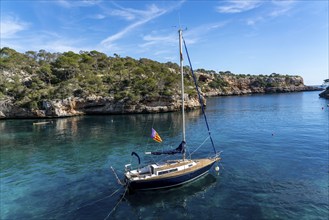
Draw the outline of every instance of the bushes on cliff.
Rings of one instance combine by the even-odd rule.
[[[218,77],[214,77],[216,78],[208,84],[210,88],[223,88],[228,86],[228,82],[227,82],[222,78],[220,76],[216,76]]]
[[[180,85],[179,81],[180,79],[178,72],[179,68],[177,64],[168,62],[164,64],[144,58],[137,60],[130,57],[123,58],[116,54],[112,57],[108,57],[106,54],[96,51],[80,51],[80,53],[75,53],[71,51],[63,53],[51,53],[41,50],[38,52],[28,51],[24,54],[15,51],[15,50],[5,47],[0,50],[0,97],[13,97],[15,103],[21,106],[37,108],[42,100],[61,99],[74,96],[83,97],[94,94],[104,96],[111,96],[118,100],[126,98],[137,103],[144,95],[150,95],[154,97],[158,97],[162,95],[173,95],[178,93]],[[186,76],[186,81],[187,85],[193,85],[191,79]],[[192,95],[192,91],[188,91]]]
[[[167,96],[180,95],[180,77],[178,64],[170,62],[164,63],[160,63],[149,59],[143,58],[137,60],[130,57],[123,58],[116,54],[112,57],[97,51],[81,51],[77,53],[70,51],[63,53],[51,53],[44,50],[34,51],[28,51],[23,54],[7,47],[0,49],[0,99],[12,98],[15,104],[29,108],[40,108],[42,101],[46,100],[61,99],[72,97],[79,97],[84,98],[91,95],[95,95],[113,98],[117,101],[123,100],[136,103],[145,99],[145,97],[154,100],[162,96]],[[303,84],[302,79],[298,78],[294,79],[274,73],[269,76],[252,76],[243,74],[235,75],[229,71],[221,72],[217,74],[211,70],[199,69],[195,72],[201,72],[199,85],[204,92],[208,92],[212,89],[220,89],[225,92],[231,86],[235,86],[239,87],[239,84],[250,82],[250,87],[274,87],[282,84],[281,81],[287,84],[293,84],[297,86]],[[196,95],[193,80],[188,66],[184,66],[184,79],[186,88],[185,92],[192,96]]]

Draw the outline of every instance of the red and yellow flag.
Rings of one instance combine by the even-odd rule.
[[[160,143],[161,141],[162,143],[162,140],[158,133],[152,128],[152,131],[151,138],[156,141]]]

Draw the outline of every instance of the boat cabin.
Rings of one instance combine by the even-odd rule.
[[[154,164],[148,165],[139,169],[133,170],[131,170],[131,164],[128,164],[125,166],[127,174],[132,178],[143,178],[155,176],[159,176],[180,171],[190,168],[195,165],[196,165],[196,161],[192,161],[184,160],[186,161],[181,161],[169,162],[161,164]]]

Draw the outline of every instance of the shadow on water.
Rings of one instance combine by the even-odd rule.
[[[157,204],[169,203],[173,202],[179,204],[183,204],[185,200],[191,197],[198,196],[198,194],[206,191],[214,185],[216,181],[216,179],[212,174],[208,174],[198,180],[178,187],[153,191],[138,191],[129,193],[125,198],[130,205],[134,207],[138,207],[157,206]]]
[[[66,219],[105,219],[108,215],[108,219],[141,219],[152,216],[155,217],[154,213],[162,213],[160,212],[174,213],[178,212],[187,213],[189,208],[189,204],[193,199],[204,198],[206,193],[215,187],[216,183],[216,179],[212,174],[208,174],[198,180],[192,182],[175,188],[151,191],[138,191],[124,194],[125,189],[121,188],[119,192],[112,196],[108,196],[101,198],[96,198],[92,201],[88,201],[79,208],[65,216]],[[175,219],[180,218],[181,214],[178,213]],[[118,204],[115,210],[112,209]],[[124,196],[122,200],[120,199]],[[168,214],[167,217],[171,214]]]
[[[144,219],[145,217],[160,218],[166,217],[166,219],[180,219],[190,217],[190,210],[194,208],[193,203],[194,200],[203,200],[210,191],[213,191],[216,186],[217,179],[212,174],[208,174],[203,177],[195,181],[178,187],[153,191],[139,191],[126,195],[121,209],[113,213],[113,218],[117,219],[121,219],[125,216],[135,216],[135,219]],[[130,207],[128,209],[124,207]]]
[[[200,179],[182,186],[175,188],[153,191],[138,191],[131,194],[127,195],[122,203],[120,208],[113,213],[113,219],[121,219],[130,216],[134,216],[134,219],[143,219],[146,217],[152,217],[149,219],[237,219],[264,219],[264,213],[260,206],[254,202],[256,198],[245,192],[234,187],[229,191],[227,185],[224,188],[222,183],[226,181],[227,175],[224,170],[224,173],[220,173],[217,178],[212,174],[208,174]]]

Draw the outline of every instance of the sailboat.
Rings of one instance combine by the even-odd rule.
[[[137,169],[132,169],[130,164],[125,165],[124,180],[126,186],[131,190],[150,190],[174,187],[193,181],[207,174],[213,165],[217,162],[221,160],[220,153],[217,153],[212,139],[204,109],[202,98],[196,82],[196,80],[182,33],[183,31],[179,28],[179,42],[180,62],[181,84],[181,97],[182,105],[181,109],[182,113],[182,140],[178,147],[173,150],[169,150],[150,152],[146,152],[146,154],[157,155],[167,155],[182,154],[182,159],[168,160],[161,163],[153,163]],[[184,87],[183,64],[183,41],[190,65],[195,84],[203,114],[207,125],[209,137],[211,141],[214,152],[213,156],[205,158],[194,159],[190,158],[186,158],[186,150],[185,123],[184,100]],[[160,142],[161,139],[156,132],[152,129],[154,133],[154,139]],[[131,154],[137,156],[140,164],[140,157],[134,152]],[[216,165],[216,170],[219,168]]]

